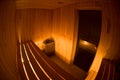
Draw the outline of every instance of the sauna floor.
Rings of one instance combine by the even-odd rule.
[[[78,79],[79,80],[84,80],[87,74],[88,73],[84,71],[73,64],[70,65],[61,60],[59,57],[55,56],[51,56],[50,59],[54,62],[64,70],[70,74],[74,77]]]

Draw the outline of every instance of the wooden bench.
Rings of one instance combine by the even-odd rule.
[[[95,80],[120,80],[120,61],[119,60],[115,60],[103,59],[98,73]]]
[[[21,80],[78,80],[76,79],[68,73],[66,72],[53,62],[50,60],[48,56],[35,45],[33,41],[24,41],[26,42],[22,42],[18,44],[18,46],[17,53],[18,51],[17,58],[18,66],[21,77]]]

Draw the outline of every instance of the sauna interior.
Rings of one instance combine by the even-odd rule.
[[[120,78],[120,22],[120,1],[118,0],[0,0],[0,80],[23,80],[21,77],[19,68],[18,67],[18,47],[17,49],[18,44],[29,40],[33,41],[34,44],[45,54],[48,58],[62,69],[78,80],[119,80]],[[48,55],[45,51],[45,41],[48,40],[47,44],[51,39],[54,43],[52,47],[48,47],[50,52],[53,48],[53,52]],[[49,79],[52,80],[58,80],[56,79]],[[65,80],[69,80],[67,79],[62,79]],[[46,79],[42,79],[40,80],[44,80]]]

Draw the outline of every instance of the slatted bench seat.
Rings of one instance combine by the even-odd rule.
[[[100,68],[95,80],[120,80],[120,60],[115,60],[105,59],[105,57],[102,61]]]
[[[68,73],[66,72],[53,62],[50,60],[48,56],[35,45],[33,41],[24,41],[26,42],[22,42],[18,44],[18,48],[17,52],[18,52],[17,56],[18,68],[21,76],[21,80],[78,80],[76,79]]]

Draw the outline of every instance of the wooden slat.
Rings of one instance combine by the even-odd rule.
[[[22,80],[27,80],[26,76],[25,75],[24,68],[23,70],[23,65],[21,60],[20,51],[20,44],[18,42],[17,49],[17,63],[19,72]]]
[[[24,61],[24,62],[26,69],[28,75],[30,80],[37,80],[37,79],[34,74],[31,68],[26,56],[25,53],[23,46],[23,44],[21,44],[22,46],[22,53]]]
[[[115,74],[116,76],[115,67],[116,66],[115,61],[114,61],[107,59],[103,59],[100,67],[99,71],[95,80],[115,80]]]
[[[27,45],[28,44],[25,44],[28,54],[28,55],[30,59],[31,64],[32,62],[33,67],[35,70],[40,79],[41,80],[41,79],[45,80],[49,80],[49,78],[47,78],[47,77],[43,72],[36,62],[29,49]]]
[[[61,76],[65,79],[70,80],[76,80],[76,79],[66,72],[53,62],[49,59],[47,55],[45,55],[45,53],[38,48],[31,40],[29,44],[35,48],[39,53],[39,55],[40,55],[46,60],[44,61],[48,61],[47,62],[54,70],[55,71],[60,74],[58,75]]]
[[[22,56],[24,60],[24,64],[26,69],[27,74],[30,80],[77,80],[68,73],[66,72],[53,62],[49,59],[47,55],[42,51],[31,41],[25,41],[27,42],[22,42],[21,45],[22,52]],[[18,44],[18,56],[17,54],[18,60],[18,67],[20,71],[21,77],[22,80],[27,80],[25,72],[23,68],[23,64],[22,61],[20,57],[21,56],[20,53],[20,47],[19,45],[21,44]],[[30,65],[30,63],[33,67],[33,70]],[[28,60],[29,57],[29,62]]]
[[[50,67],[51,67],[48,63],[49,61],[45,61],[47,60],[42,56],[38,55],[38,53],[36,53],[36,52],[32,46],[30,46],[30,47],[34,53],[34,54],[39,62],[44,68],[51,77],[52,79],[59,80],[63,80],[58,74],[60,73],[56,73],[54,70],[54,68],[51,69]],[[46,63],[46,62],[47,62],[47,63]]]

